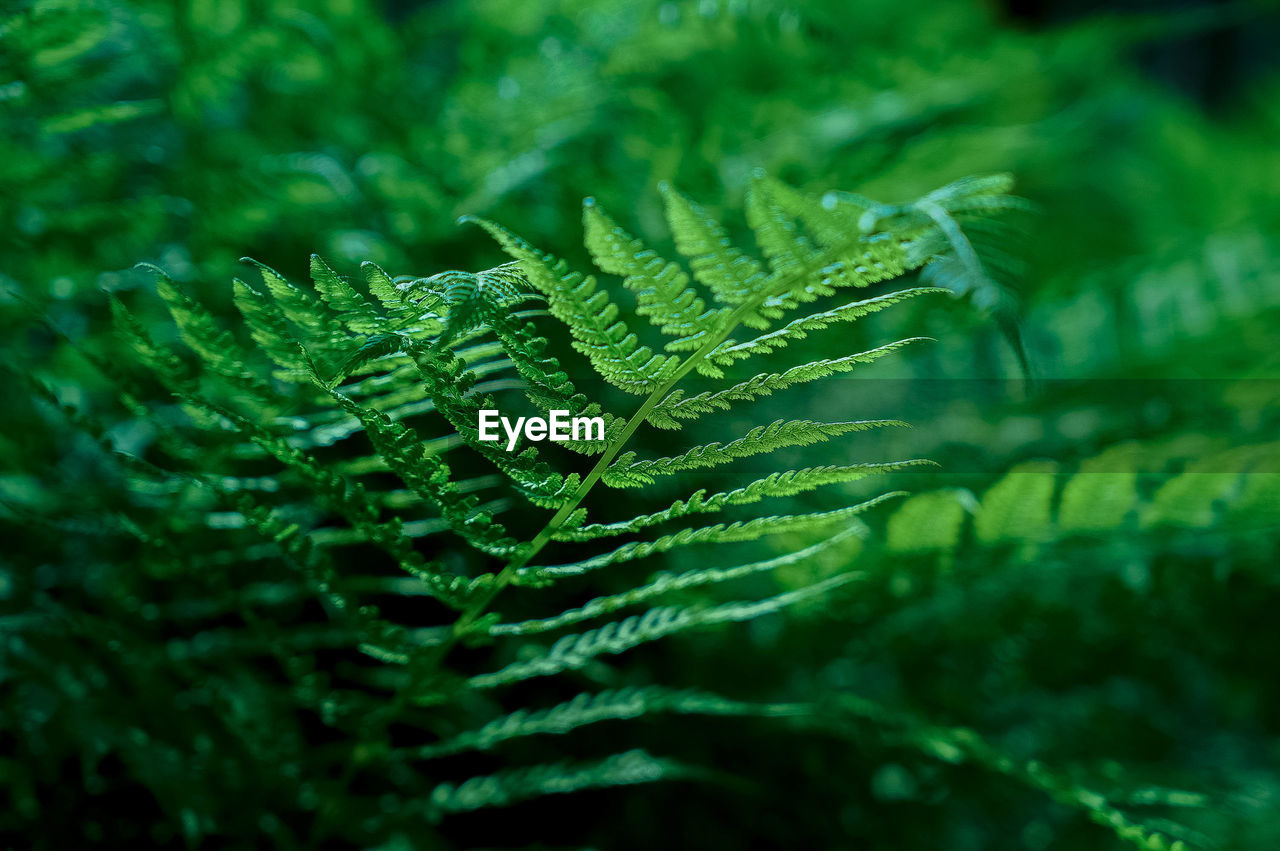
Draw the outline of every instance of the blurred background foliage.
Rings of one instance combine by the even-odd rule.
[[[318,845],[424,847],[565,847],[1095,849],[1118,841],[1077,814],[991,771],[913,746],[870,715],[842,737],[755,722],[651,721],[636,734],[744,780],[602,792],[460,818],[426,840],[388,827],[395,795],[356,794],[325,773],[360,749],[299,708],[298,686],[322,643],[299,649],[290,625],[316,619],[303,601],[273,610],[283,654],[274,661],[236,645],[235,618],[191,615],[201,602],[236,607],[253,570],[192,557],[213,548],[207,504],[138,491],[108,448],[148,458],[162,428],[121,405],[116,378],[124,350],[112,333],[105,292],[121,294],[163,340],[175,336],[136,261],[155,262],[234,326],[228,283],[248,254],[301,281],[314,251],[348,274],[369,259],[396,275],[487,268],[501,261],[495,246],[456,217],[481,214],[582,265],[580,199],[590,194],[648,243],[668,247],[656,185],[668,180],[731,222],[756,169],[808,190],[847,189],[887,202],[912,198],[967,173],[1010,170],[1034,208],[1006,232],[975,235],[991,274],[953,283],[958,295],[880,314],[848,333],[849,348],[923,332],[939,342],[856,377],[765,401],[759,421],[790,415],[909,418],[916,429],[833,449],[830,463],[923,455],[942,469],[897,477],[915,496],[875,517],[869,542],[768,581],[795,582],[856,562],[866,579],[794,623],[757,622],[733,639],[700,633],[630,658],[627,682],[676,679],[751,700],[858,694],[899,717],[974,728],[1007,753],[1088,777],[1146,821],[1203,848],[1280,848],[1280,633],[1275,629],[1280,555],[1280,353],[1280,83],[1271,52],[1280,28],[1268,3],[1095,9],[1089,4],[907,0],[792,4],[762,0],[371,3],[358,0],[43,1],[11,5],[0,17],[0,351],[7,390],[0,412],[0,588],[5,646],[0,661],[0,833],[13,847]],[[703,443],[741,425],[729,418],[693,427]],[[126,400],[159,392],[129,385]]]

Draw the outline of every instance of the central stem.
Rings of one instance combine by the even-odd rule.
[[[791,269],[754,297],[738,305],[724,320],[721,328],[710,336],[704,344],[679,365],[677,369],[651,393],[628,421],[620,437],[609,446],[566,503],[562,505],[538,534],[510,560],[496,576],[492,585],[469,604],[454,623],[434,655],[437,667],[467,631],[523,568],[549,543],[568,517],[582,502],[602,477],[608,467],[656,405],[674,389],[675,385],[701,362],[736,329],[741,320],[771,296],[788,291],[792,284],[832,263],[858,244],[862,235],[855,234]]]
[[[673,373],[646,398],[644,402],[630,418],[620,436],[607,448],[570,498],[557,511],[538,534],[498,573],[492,586],[469,605],[454,623],[438,654],[438,660],[442,661],[452,647],[484,612],[500,592],[511,583],[518,571],[524,567],[549,543],[571,513],[576,510],[600,479],[612,461],[624,447],[655,406],[672,391],[680,381],[736,328],[742,316],[757,305],[753,300],[738,306],[725,320],[723,329],[710,337],[707,342],[681,363]]]

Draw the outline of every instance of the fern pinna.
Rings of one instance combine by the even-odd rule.
[[[500,689],[553,675],[611,684],[604,658],[697,626],[750,620],[828,593],[858,576],[845,571],[769,596],[725,602],[679,594],[802,563],[864,530],[859,516],[895,493],[806,513],[773,513],[711,524],[696,518],[925,463],[917,460],[788,468],[716,493],[700,489],[621,521],[604,517],[601,489],[640,491],[746,458],[902,423],[894,420],[823,422],[800,419],[761,424],[724,440],[644,458],[628,445],[642,427],[678,432],[688,421],[875,361],[923,338],[912,338],[770,371],[757,365],[798,340],[944,288],[919,286],[843,300],[809,313],[803,307],[940,262],[972,261],[957,222],[1009,206],[1005,177],[966,180],[927,196],[927,215],[834,191],[816,199],[760,176],[747,192],[746,213],[760,256],[737,247],[708,211],[668,186],[662,189],[670,229],[686,267],[659,257],[588,199],[583,210],[586,246],[599,270],[619,277],[662,350],[644,344],[607,287],[490,221],[477,221],[514,259],[486,272],[393,278],[370,262],[363,267],[368,296],[315,256],[312,292],[259,265],[259,283],[234,282],[234,300],[259,351],[251,353],[162,272],[158,288],[192,357],[152,339],[122,303],[114,302],[119,325],[140,358],[181,407],[150,412],[158,446],[176,473],[138,460],[139,473],[198,493],[220,529],[260,541],[200,555],[196,570],[226,570],[228,585],[256,577],[255,560],[279,560],[298,576],[299,597],[322,603],[316,629],[282,635],[251,594],[240,592],[242,628],[259,635],[294,680],[297,700],[359,745],[341,756],[337,794],[354,794],[355,778],[373,767],[400,804],[368,808],[377,835],[392,836],[404,825],[547,794],[704,774],[709,770],[630,748],[594,761],[503,767],[467,779],[439,760],[520,739],[654,713],[817,717],[811,705],[745,703],[713,694],[649,684],[584,691],[559,704],[537,708],[505,708]],[[605,438],[562,444],[585,459],[571,471],[546,448],[524,445],[514,452],[479,438],[479,412],[518,408],[602,418]],[[635,399],[633,410],[617,415],[579,389],[568,366],[551,354],[549,317],[558,321],[595,376]],[[621,589],[507,619],[495,607],[505,589],[527,587],[529,599],[565,600],[603,575],[633,577]],[[754,560],[715,562],[716,546],[782,534],[806,533],[802,546]],[[714,564],[642,579],[626,564],[697,545]],[[834,730],[868,713],[851,704],[825,707]],[[343,831],[321,811],[312,838]],[[715,388],[691,394],[681,384],[694,373]]]

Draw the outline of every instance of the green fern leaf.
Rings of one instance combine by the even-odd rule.
[[[533,634],[557,629],[607,614],[672,592],[721,583],[795,564],[799,564],[851,536],[865,534],[865,527],[852,525],[812,545],[771,559],[728,567],[692,569],[679,574],[658,573],[646,584],[615,594],[595,598],[578,608],[567,610],[553,617],[491,626],[488,631],[492,636]]]
[[[732,245],[724,228],[701,207],[664,183],[661,189],[671,230],[680,253],[690,258],[694,276],[711,290],[717,301],[727,305],[739,305],[749,300],[763,289],[767,276],[759,263]],[[742,321],[750,327],[765,327],[765,320],[754,312],[743,315]]]
[[[721,366],[728,366],[735,362],[752,356],[768,354],[784,347],[792,341],[805,338],[811,332],[824,329],[837,323],[853,321],[922,294],[949,292],[943,288],[929,287],[919,287],[848,303],[835,308],[799,318],[776,330],[742,343],[727,341],[716,347],[707,358]]]
[[[887,500],[901,496],[904,492],[889,492],[855,505],[829,511],[792,515],[775,515],[696,528],[688,528],[648,541],[631,542],[606,553],[582,561],[559,565],[523,568],[516,577],[527,584],[538,584],[566,576],[580,575],[619,563],[643,558],[693,544],[714,544],[750,541],[769,535],[818,529],[837,523],[851,521],[858,515]]]
[[[294,285],[273,269],[246,257],[241,261],[257,268],[270,295],[279,306],[284,316],[300,330],[299,340],[312,346],[331,346],[337,341],[344,340],[347,335],[343,327],[322,302]]]
[[[591,763],[565,763],[510,770],[487,776],[474,777],[459,785],[446,783],[436,787],[426,805],[426,817],[436,823],[448,814],[498,806],[504,806],[550,794],[562,794],[587,789],[630,785],[666,779],[692,776],[696,773],[673,761],[655,758],[640,750],[633,750]]]
[[[287,320],[276,304],[270,299],[237,278],[233,283],[233,300],[246,321],[254,342],[280,367],[272,373],[276,378],[293,383],[307,383],[309,379],[305,363],[298,350],[298,344],[291,331]]]
[[[744,436],[728,443],[712,443],[691,448],[681,455],[649,460],[637,460],[634,451],[619,455],[603,476],[604,484],[615,487],[636,487],[653,483],[657,477],[726,464],[733,460],[770,452],[787,447],[812,445],[841,435],[889,426],[907,426],[904,422],[893,420],[880,420],[822,423],[807,420],[779,421],[754,428]]]
[[[474,496],[461,494],[450,480],[450,470],[443,460],[427,451],[421,438],[410,428],[393,421],[385,415],[360,405],[337,391],[330,391],[341,406],[360,420],[379,454],[413,491],[439,508],[446,523],[473,546],[492,555],[509,555],[516,544],[503,527],[478,508],[478,501]]]
[[[660,385],[670,358],[640,345],[637,338],[619,318],[619,310],[604,291],[597,289],[594,279],[568,270],[563,262],[530,246],[523,240],[491,222],[472,219],[493,236],[515,258],[520,261],[530,282],[547,297],[552,314],[566,324],[574,338],[574,347],[587,356],[598,373],[619,388],[635,394],[648,394]]]
[[[908,553],[933,551],[951,553],[958,545],[965,516],[965,508],[959,493],[952,491],[935,491],[911,496],[889,517],[886,544],[890,551]]]
[[[1020,541],[1036,541],[1044,538],[1048,533],[1050,521],[1050,502],[1056,486],[1056,465],[1049,462],[1028,462],[1012,469],[983,496],[980,511],[975,522],[975,531],[979,542],[990,543],[1013,540]]]
[[[536,735],[562,735],[582,727],[606,721],[630,719],[656,713],[726,716],[771,717],[796,715],[807,711],[806,707],[787,704],[754,704],[731,700],[698,690],[674,690],[656,686],[609,690],[594,694],[584,693],[548,709],[532,711],[522,709],[491,722],[476,730],[462,733],[443,741],[400,753],[401,758],[430,759],[471,750],[488,750],[504,742]]]
[[[1086,533],[1118,529],[1137,501],[1137,474],[1133,466],[1136,454],[1133,447],[1119,447],[1116,449],[1084,462],[1077,473],[1069,479],[1063,487],[1058,514],[1058,523],[1063,532]]]
[[[227,378],[237,387],[251,394],[260,401],[274,398],[272,390],[261,378],[249,370],[245,363],[247,358],[230,333],[219,328],[211,315],[179,289],[175,283],[161,270],[155,267],[147,267],[156,275],[157,290],[174,318],[183,339],[213,370]]]
[[[310,271],[317,291],[325,302],[335,311],[340,320],[355,332],[363,334],[375,333],[383,327],[384,321],[377,311],[369,302],[318,255],[313,254],[310,259]]]
[[[683,397],[680,390],[675,391],[650,411],[648,420],[657,427],[679,429],[681,419],[695,419],[702,415],[720,410],[729,410],[734,402],[747,402],[793,386],[849,371],[859,364],[870,363],[916,342],[931,340],[931,338],[917,337],[897,341],[874,349],[837,358],[820,360],[793,367],[784,372],[758,375],[725,390],[703,393],[690,397]]]
[[[584,243],[602,273],[617,276],[672,354],[655,354],[628,326],[606,287],[491,222],[478,222],[515,261],[486,271],[392,277],[372,263],[362,265],[368,297],[317,256],[312,259],[313,289],[302,289],[261,265],[263,289],[237,282],[233,294],[255,346],[243,349],[170,281],[160,285],[190,357],[157,344],[118,301],[112,305],[127,343],[181,405],[182,424],[159,435],[166,452],[200,474],[153,473],[156,483],[199,488],[217,496],[221,508],[198,521],[256,535],[254,558],[280,555],[299,572],[298,594],[316,594],[335,624],[280,641],[279,648],[329,647],[364,653],[366,665],[345,666],[342,677],[379,694],[307,680],[304,705],[341,724],[355,716],[372,741],[389,741],[392,724],[426,724],[436,742],[381,754],[399,760],[430,759],[651,713],[816,717],[814,706],[754,704],[658,687],[587,694],[540,711],[512,709],[499,687],[576,672],[608,677],[604,658],[698,627],[752,620],[830,593],[865,576],[853,571],[760,599],[712,603],[722,585],[805,563],[839,543],[870,535],[860,516],[900,492],[808,510],[682,527],[684,520],[928,464],[921,461],[784,468],[725,491],[704,488],[610,522],[598,520],[600,486],[639,489],[663,478],[902,422],[779,420],[738,437],[641,460],[628,444],[641,429],[672,426],[875,361],[922,338],[912,338],[725,382],[724,372],[742,359],[770,356],[795,341],[941,288],[917,287],[794,316],[790,312],[845,287],[870,285],[935,261],[941,225],[920,208],[895,210],[852,195],[813,199],[758,176],[747,191],[746,218],[762,261],[731,243],[728,230],[694,202],[664,186],[666,215],[683,267],[652,252],[588,200],[583,211]],[[422,811],[431,819],[554,793],[681,776],[685,769],[634,751],[591,763],[510,768],[436,787]],[[786,534],[797,538],[774,556],[651,575],[546,612],[530,589],[518,620],[502,622],[492,604],[505,588],[541,586],[696,545],[727,545]],[[563,470],[559,451],[480,439],[480,413],[513,405],[605,420],[604,440],[568,442],[564,447],[592,457],[585,472]],[[591,398],[550,337],[548,314],[595,376],[639,398],[633,409],[615,415]],[[339,575],[341,547],[365,547],[407,575]],[[994,188],[974,187],[932,200],[954,217],[976,216]],[[491,645],[495,667],[461,673],[449,655],[460,645]],[[444,604],[414,611],[411,625],[394,621],[381,598],[425,596]],[[999,520],[1001,495],[993,489],[984,505],[983,535],[1026,537]],[[612,617],[621,619],[539,646],[533,636]],[[202,556],[199,565],[226,566],[241,552],[231,545]],[[164,536],[135,523],[137,541],[159,552]],[[695,372],[716,381],[690,396],[680,382]],[[472,731],[455,721],[478,710],[494,720]],[[522,307],[532,290],[547,301],[547,310]],[[571,552],[548,565],[547,547],[562,544]],[[282,400],[270,379],[296,384]],[[744,343],[734,339],[744,326],[762,331]],[[891,519],[891,538],[901,535],[901,511]],[[653,528],[639,540],[601,543]],[[260,404],[239,409],[246,389]],[[874,232],[858,227],[875,210]],[[505,523],[522,501],[527,512]]]
[[[717,512],[727,507],[754,503],[766,498],[791,496],[829,485],[853,482],[870,475],[881,474],[933,464],[928,460],[915,459],[910,461],[837,466],[833,465],[774,473],[735,490],[707,495],[706,490],[698,490],[686,499],[678,500],[664,510],[614,523],[566,526],[555,536],[558,541],[586,541],[633,532],[667,521],[694,514]]]
[[[565,636],[541,654],[525,661],[515,662],[494,673],[476,675],[469,680],[472,687],[486,689],[581,668],[602,654],[617,654],[691,628],[716,624],[752,620],[826,593],[857,578],[857,574],[840,574],[805,587],[760,600],[728,603],[710,607],[665,607],[650,609],[645,614],[628,618],[585,633]]]
[[[666,344],[667,351],[690,351],[698,349],[728,313],[724,310],[710,310],[690,286],[688,276],[678,265],[665,261],[621,228],[596,205],[593,199],[588,199],[584,204],[584,241],[598,267],[608,273],[624,276],[623,284],[637,295],[637,314],[647,317],[662,333],[678,338]]]
[[[808,265],[819,253],[800,230],[797,221],[778,205],[773,196],[774,185],[761,173],[757,173],[750,184],[746,197],[746,210],[748,223],[755,235],[759,247],[770,264],[774,277],[781,277]]]

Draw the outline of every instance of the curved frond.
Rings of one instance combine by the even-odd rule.
[[[550,794],[565,794],[585,789],[613,787],[690,776],[695,773],[673,761],[655,758],[641,750],[633,750],[590,763],[562,763],[510,770],[487,776],[473,777],[459,785],[447,783],[436,787],[426,805],[426,815],[434,823],[448,814],[511,804]]]
[[[882,427],[906,427],[906,423],[894,420],[877,420],[824,423],[807,420],[777,421],[766,426],[756,427],[742,437],[724,444],[714,443],[693,447],[681,455],[649,460],[637,460],[633,451],[620,455],[603,476],[604,483],[614,487],[636,487],[653,483],[657,477],[722,465],[738,459],[771,452],[786,447],[813,445],[846,434]]]
[[[796,385],[851,371],[855,366],[872,362],[916,342],[931,340],[931,338],[917,337],[897,341],[866,351],[837,358],[819,360],[793,367],[781,373],[761,374],[724,390],[703,392],[695,396],[685,397],[677,390],[652,409],[648,416],[650,423],[663,428],[679,428],[681,419],[695,419],[702,415],[720,410],[727,410],[736,402],[747,402]]]
[[[488,633],[494,636],[531,634],[549,631],[604,615],[654,598],[672,592],[709,585],[713,585],[799,563],[852,536],[862,536],[866,527],[851,525],[813,545],[769,559],[735,566],[692,569],[678,574],[660,572],[644,585],[615,594],[595,598],[579,608],[567,610],[553,617],[506,624],[493,624]]]
[[[623,276],[623,285],[634,292],[638,302],[636,312],[645,317],[663,333],[676,338],[665,346],[668,351],[697,350],[726,315],[725,309],[710,309],[690,286],[687,274],[677,265],[661,258],[621,228],[590,198],[584,204],[584,241],[598,268],[608,273]]]
[[[670,358],[639,344],[638,339],[619,318],[619,310],[606,293],[598,288],[594,279],[569,270],[564,262],[535,249],[523,240],[491,222],[472,219],[494,237],[521,265],[528,279],[548,300],[552,314],[565,323],[574,339],[574,347],[586,356],[600,375],[619,388],[635,394],[651,393],[659,384]]]
[[[692,628],[722,623],[746,621],[777,612],[785,608],[826,593],[857,578],[857,574],[840,574],[802,588],[759,600],[727,603],[709,607],[665,607],[650,609],[645,614],[624,619],[584,633],[565,636],[539,655],[525,661],[515,662],[496,672],[473,676],[469,682],[475,688],[491,688],[581,668],[602,654],[616,655],[641,645]]]
[[[661,511],[635,517],[628,520],[605,524],[567,525],[556,536],[559,541],[588,541],[610,536],[638,531],[644,528],[689,515],[717,512],[727,507],[754,503],[766,498],[791,496],[825,486],[857,481],[870,475],[885,474],[914,467],[933,465],[929,460],[915,459],[909,461],[847,465],[831,465],[770,474],[741,488],[709,495],[705,490],[699,490]]]
[[[805,383],[848,373],[927,338],[912,337],[725,379],[739,361],[768,358],[791,344],[943,288],[920,286],[799,310],[847,287],[866,287],[950,257],[962,260],[949,224],[1001,208],[999,185],[979,181],[897,208],[839,192],[815,199],[758,175],[747,189],[745,220],[755,244],[740,249],[708,209],[664,185],[665,213],[678,256],[663,259],[588,199],[582,213],[585,247],[603,276],[586,276],[495,223],[474,219],[513,260],[490,269],[393,276],[369,262],[360,286],[316,255],[310,259],[312,286],[303,288],[260,263],[261,283],[234,282],[232,296],[248,334],[224,331],[202,305],[161,274],[158,286],[187,352],[159,344],[117,298],[111,308],[129,349],[178,405],[155,429],[157,444],[181,472],[135,457],[153,495],[198,488],[196,524],[253,537],[253,548],[220,545],[193,562],[215,571],[282,558],[296,573],[283,594],[291,606],[315,597],[333,623],[283,638],[255,636],[251,647],[279,654],[308,710],[334,725],[353,723],[389,742],[394,724],[422,729],[426,743],[359,756],[403,762],[534,745],[533,738],[651,714],[802,718],[825,724],[824,707],[787,703],[750,703],[662,685],[605,689],[537,710],[509,705],[527,690],[502,688],[545,677],[608,679],[606,658],[696,628],[751,620],[817,599],[873,573],[849,570],[797,588],[789,583],[840,544],[875,549],[863,514],[902,494],[899,490],[851,499],[822,489],[923,467],[925,460],[768,468],[739,486],[640,502],[660,480],[904,422],[895,419],[824,422],[800,419],[748,425],[742,436],[641,459],[631,442],[642,429],[673,428]],[[417,790],[420,814],[431,820],[557,793],[693,775],[696,770],[633,750],[594,761],[514,767]],[[974,537],[980,544],[1033,543],[1052,518],[1052,484],[1029,480],[998,485],[983,497]],[[963,503],[925,494],[890,514],[888,548],[897,554],[943,553],[965,541]],[[602,420],[603,434],[565,440],[515,426],[499,441],[489,430],[493,410],[509,423],[565,414]],[[765,557],[735,554],[677,571],[655,558],[688,547],[742,544],[773,537]],[[827,500],[698,526],[687,519],[819,491]],[[1099,492],[1078,486],[1062,501],[1061,517],[1082,530],[1104,522],[1086,511]],[[665,354],[645,346],[614,298],[614,286],[634,296],[635,313],[666,339]],[[600,570],[652,558],[647,578],[592,586]],[[337,677],[308,657],[294,667],[287,654],[305,646],[341,651]],[[519,617],[503,621],[494,601],[511,586],[522,587]],[[1183,488],[1158,500],[1169,511],[1204,517]],[[136,524],[131,531],[139,546],[165,551],[166,535]],[[542,586],[561,582],[583,596],[552,608]],[[482,667],[453,665],[457,646],[476,647]],[[1029,500],[1045,507],[1032,524],[1011,506]],[[567,362],[569,348],[587,359],[585,376]],[[602,498],[601,486],[633,490],[625,499]],[[693,394],[681,382],[697,374],[709,379]],[[127,411],[147,415],[130,393],[121,393]],[[596,378],[624,392],[594,396]],[[1118,496],[1106,522],[1133,507]]]
[[[677,247],[681,254],[691,259],[691,267],[696,278],[709,289],[719,303],[738,306],[759,294],[768,275],[757,261],[732,245],[725,228],[700,206],[664,182],[661,188],[668,220]],[[747,314],[743,321],[748,325],[756,325],[762,320]]]
[[[566,564],[523,568],[516,576],[527,583],[538,583],[565,576],[579,575],[623,562],[640,559],[676,548],[696,544],[713,544],[749,541],[769,535],[818,529],[837,522],[854,521],[855,516],[889,499],[901,496],[904,492],[889,492],[857,504],[834,510],[793,515],[775,515],[696,528],[688,528],[648,541],[631,542],[620,546],[609,552],[582,561]]]
[[[807,712],[806,707],[786,704],[754,704],[737,701],[693,689],[673,690],[658,686],[647,686],[609,690],[593,694],[584,693],[547,709],[531,711],[522,709],[490,722],[479,729],[464,732],[443,741],[400,753],[400,758],[430,759],[471,750],[488,750],[504,742],[536,735],[563,735],[581,727],[612,720],[625,720],[656,713],[768,717],[788,716]]]

